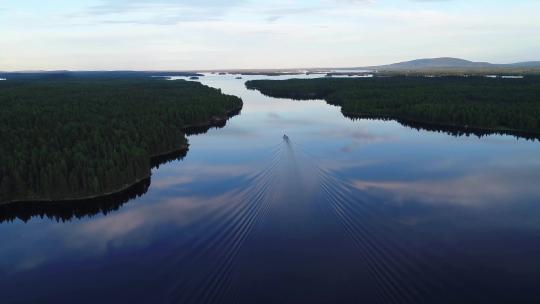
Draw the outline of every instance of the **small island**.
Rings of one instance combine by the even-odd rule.
[[[48,78],[8,80],[0,83],[0,118],[3,126],[0,130],[0,203],[24,201],[64,201],[95,198],[123,191],[149,179],[152,166],[160,159],[187,150],[188,145],[185,133],[188,129],[221,124],[231,115],[237,113],[242,107],[242,101],[237,97],[222,94],[219,90],[208,87],[196,82],[182,81],[170,81],[153,78]]]
[[[421,125],[461,128],[467,130],[473,130],[512,134],[529,138],[538,138],[540,134],[540,77],[531,75],[523,78],[502,78],[443,76],[439,77],[405,76],[362,78],[335,78],[272,80],[259,80],[247,81],[246,86],[250,89],[256,89],[268,96],[303,100],[316,99],[324,99],[331,104],[341,106],[344,115],[351,118],[366,118],[395,119],[402,123],[417,126]]]

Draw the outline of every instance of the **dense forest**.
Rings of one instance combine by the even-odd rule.
[[[153,71],[63,71],[59,71],[29,72],[0,72],[0,78],[12,80],[57,80],[64,79],[62,80],[71,79],[100,79],[111,78],[116,79],[120,78],[124,79],[129,78],[138,78],[159,76],[160,77],[169,77],[174,76],[187,77],[196,76],[201,77],[205,75],[193,72],[184,72],[162,71],[157,72]]]
[[[269,96],[296,99],[324,99],[332,104],[341,106],[344,114],[349,117],[361,117],[390,118],[404,121],[490,130],[532,134],[540,134],[540,77],[532,76],[521,79],[495,79],[483,77],[425,77],[398,76],[394,77],[354,78],[294,79],[281,81],[277,80],[258,80],[246,82],[249,89],[256,89]]]
[[[0,137],[0,202],[19,200],[58,200],[88,197],[116,191],[149,177],[153,157],[187,147],[187,142],[183,129],[212,122],[217,123],[242,107],[242,102],[239,98],[222,94],[219,90],[205,86],[197,82],[179,81],[145,78],[102,78],[50,79],[41,79],[0,81],[0,120],[2,124]]]

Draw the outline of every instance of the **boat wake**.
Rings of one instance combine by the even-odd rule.
[[[444,283],[437,270],[430,268],[428,261],[413,243],[407,242],[406,230],[383,213],[369,196],[332,172],[320,167],[316,158],[285,135],[282,142],[269,150],[267,162],[262,170],[249,176],[242,189],[238,189],[226,207],[219,211],[189,247],[184,249],[187,253],[177,257],[172,269],[179,269],[178,273],[166,273],[175,284],[169,288],[168,296],[178,303],[211,303],[238,302],[245,303],[263,298],[270,302],[284,298],[271,298],[277,279],[304,275],[295,267],[314,256],[321,256],[317,251],[330,251],[319,244],[312,244],[316,233],[329,233],[324,223],[332,220],[341,232],[336,232],[330,240],[342,241],[348,238],[354,251],[340,254],[356,257],[357,263],[364,265],[374,288],[373,296],[365,298],[375,299],[380,303],[425,303],[439,299],[438,291]],[[311,273],[312,286],[305,286],[332,296],[333,290],[324,288],[326,272]],[[328,263],[328,260],[313,260],[312,266]],[[286,264],[291,260],[300,261],[295,264]],[[363,294],[357,294],[357,299],[363,299]],[[322,280],[320,286],[316,284],[317,280]],[[317,297],[309,300],[316,302]],[[292,290],[296,286],[288,286]]]

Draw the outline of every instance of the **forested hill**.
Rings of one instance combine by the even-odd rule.
[[[531,76],[523,79],[494,79],[483,77],[411,77],[385,77],[346,79],[327,79],[258,80],[246,82],[249,89],[256,89],[267,95],[274,97],[301,99],[326,99],[329,103],[342,106],[342,111],[345,115],[355,117],[367,117],[390,118],[412,122],[480,129],[515,134],[529,134],[540,135],[540,77]]]
[[[193,82],[143,78],[137,79],[88,79],[71,80],[16,80],[0,82],[0,142],[0,203],[16,200],[58,200],[89,197],[119,190],[150,176],[151,156],[187,148],[187,141],[182,130],[187,127],[225,119],[231,113],[242,108],[242,101],[237,97],[225,95],[218,90]]]

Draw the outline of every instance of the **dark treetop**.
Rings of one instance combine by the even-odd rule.
[[[237,97],[225,95],[218,90],[193,82],[143,78],[119,79],[81,79],[9,80],[0,82],[0,142],[0,203],[15,200],[57,200],[85,198],[121,190],[136,182],[149,178],[152,157],[188,147],[184,132],[185,128],[216,122],[242,107],[242,101]]]
[[[282,81],[265,80],[261,81],[250,81],[246,84],[249,89],[256,89],[269,96],[298,99],[324,99],[332,104],[341,106],[344,114],[350,117],[371,117],[396,119],[411,123],[423,123],[444,126],[451,126],[475,129],[537,136],[540,132],[540,77],[531,76],[523,79],[494,79],[483,77],[401,77],[381,77],[358,79],[294,79]]]

